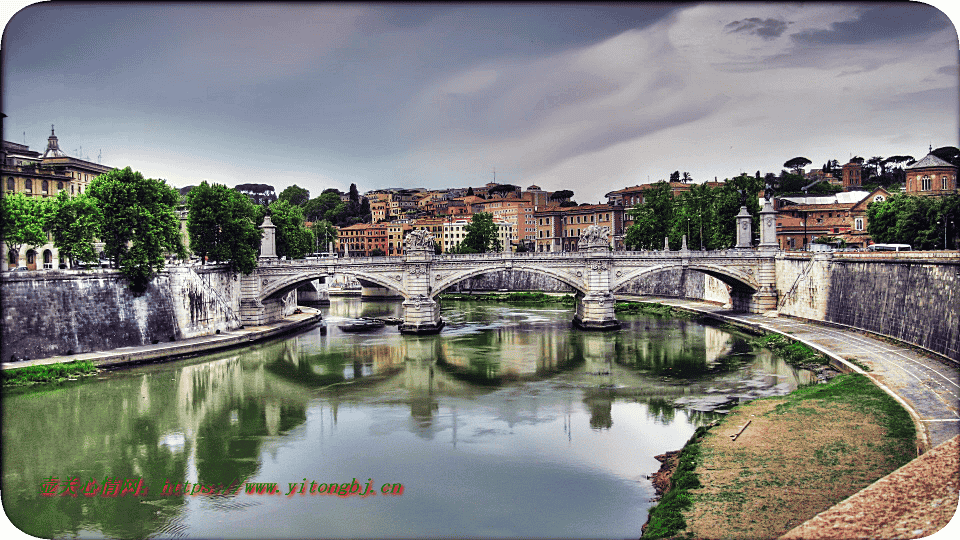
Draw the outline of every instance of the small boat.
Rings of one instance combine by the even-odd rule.
[[[402,324],[403,319],[396,317],[385,317],[380,319],[385,323],[383,324],[394,326]]]
[[[364,318],[353,321],[338,326],[340,330],[346,332],[359,332],[377,329],[378,328],[382,328],[385,324],[384,320],[376,319],[368,319]]]

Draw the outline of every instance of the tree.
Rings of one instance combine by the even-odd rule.
[[[931,151],[930,153],[952,164],[952,165],[960,167],[960,149],[952,146],[944,146]]]
[[[682,182],[687,183],[689,183],[693,181],[693,179],[690,173],[688,172],[683,172],[682,175]]]
[[[481,212],[473,215],[471,222],[465,226],[465,236],[459,247],[458,253],[473,253],[498,252],[502,250],[502,245],[499,238],[497,225],[493,221],[493,213]]]
[[[468,187],[468,189],[466,193],[466,196],[474,196],[474,192],[472,187]]]
[[[87,192],[97,203],[103,215],[102,227],[100,233],[107,255],[127,278],[133,290],[143,291],[158,271],[163,269],[167,252],[186,258],[186,252],[181,240],[180,223],[175,211],[180,201],[180,193],[161,180],[143,178],[142,174],[128,167],[122,170],[115,169],[94,179],[89,186]]]
[[[248,274],[256,267],[258,250],[261,242],[261,231],[257,226],[258,212],[249,198],[235,190],[219,184],[210,185],[205,181],[190,192],[187,198],[187,203],[189,210],[187,227],[190,240],[190,249],[204,260],[208,259],[219,262],[227,262],[233,270]]]
[[[309,191],[294,184],[284,189],[279,195],[277,200],[285,200],[293,205],[302,206],[310,200]]]
[[[346,204],[341,201],[338,190],[326,190],[318,197],[311,199],[303,205],[303,211],[305,219],[313,222],[321,220],[327,220],[332,222],[336,222],[338,217],[346,212]]]
[[[680,172],[678,171],[674,171],[674,172],[670,174],[669,181],[670,183],[679,182],[680,180]]]
[[[277,200],[274,187],[266,184],[251,184],[237,184],[234,189],[250,198],[255,205],[267,206]]]
[[[574,196],[574,192],[570,190],[560,190],[551,194],[549,198],[552,201],[564,201],[568,200]]]
[[[326,252],[328,244],[336,239],[338,233],[337,229],[330,221],[324,220],[312,222],[311,229],[318,244],[318,248],[317,251]]]
[[[662,248],[664,238],[670,229],[673,215],[673,200],[672,191],[668,183],[660,181],[644,193],[643,202],[636,205],[629,211],[634,219],[634,223],[626,232],[624,240],[625,244],[629,249],[638,250],[657,250]]]
[[[813,162],[808,159],[802,156],[798,156],[787,161],[782,165],[785,167],[794,170],[795,174],[800,175],[803,168]]]
[[[867,160],[868,168],[872,171],[872,175],[883,177],[885,173],[885,166],[886,164],[884,158],[881,156],[875,156]],[[868,176],[869,179],[872,176]]]
[[[375,248],[370,252],[370,256],[375,257],[380,257],[385,256],[386,253],[380,248]]]
[[[301,259],[315,246],[315,240],[312,232],[304,226],[304,219],[302,209],[284,200],[279,200],[270,205],[269,210],[272,222],[276,227],[276,247],[278,256],[285,256],[292,259]]]
[[[27,196],[21,193],[6,195],[0,198],[0,235],[10,251],[18,252],[22,246],[36,247],[44,244],[47,240],[45,229],[49,210],[49,206],[46,200]]]
[[[52,234],[54,244],[62,254],[72,261],[93,262],[98,261],[98,254],[94,247],[94,242],[99,238],[103,215],[95,199],[86,194],[80,194],[74,197],[69,197],[65,191],[61,191],[53,203],[47,225]]]
[[[502,198],[506,198],[508,194],[516,192],[518,190],[517,186],[509,184],[500,184],[493,187],[488,190],[488,194],[492,196],[494,195],[498,195]]]
[[[878,243],[902,243],[911,245],[915,249],[940,249],[944,246],[945,226],[950,232],[948,215],[954,218],[960,214],[960,195],[952,195],[945,197],[927,197],[899,194],[891,196],[884,201],[870,203],[867,208],[867,230],[873,240]],[[953,227],[954,237],[957,231]]]

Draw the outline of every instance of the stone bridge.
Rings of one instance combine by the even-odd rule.
[[[698,271],[718,279],[731,287],[733,310],[758,313],[776,309],[777,301],[775,266],[776,244],[773,210],[765,207],[761,217],[761,242],[758,248],[751,247],[751,218],[744,207],[738,217],[738,243],[736,248],[722,251],[695,251],[687,249],[685,237],[680,251],[615,252],[610,250],[607,228],[592,226],[581,236],[577,251],[568,253],[490,253],[466,255],[434,255],[434,238],[425,231],[415,230],[406,237],[406,254],[401,257],[374,257],[279,261],[275,254],[273,225],[266,219],[260,263],[251,275],[241,277],[241,318],[245,325],[263,324],[282,318],[282,297],[305,282],[319,279],[324,281],[336,274],[348,275],[395,291],[404,298],[402,333],[436,333],[443,327],[437,295],[455,284],[481,274],[506,270],[529,272],[553,277],[576,290],[577,303],[574,324],[586,329],[617,329],[620,325],[615,316],[613,290],[646,274],[667,271]]]

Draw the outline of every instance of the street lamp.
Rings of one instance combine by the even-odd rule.
[[[700,244],[700,250],[703,251],[703,246],[702,225],[702,215],[699,211],[698,214],[699,219],[700,217],[700,230],[699,234]]]

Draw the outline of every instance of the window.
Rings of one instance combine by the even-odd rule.
[[[32,180],[30,179],[26,179],[25,182],[25,191],[30,192],[32,192]]]
[[[47,193],[49,189],[49,184],[47,180],[43,180],[42,183],[42,188],[41,188],[43,193]]]
[[[63,190],[63,182],[58,182],[58,190]]]
[[[921,191],[927,191],[931,190],[931,177],[928,175],[924,175],[921,179]]]
[[[15,188],[15,182],[13,178],[9,177],[7,180],[7,189],[12,192]]]
[[[944,175],[941,178],[942,185],[940,189],[945,190],[949,189],[949,183],[948,176]]]
[[[33,250],[29,250],[27,253],[27,264],[35,264],[36,260],[36,252]]]
[[[855,221],[855,229],[859,231],[860,231],[864,230],[863,219],[864,218],[856,218]]]

